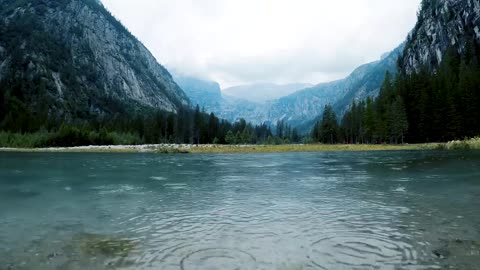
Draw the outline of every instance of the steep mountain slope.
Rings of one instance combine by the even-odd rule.
[[[220,107],[222,103],[222,95],[221,91],[220,86],[217,82],[210,81],[188,76],[180,76],[174,75],[174,79],[177,84],[183,89],[192,102],[192,105],[198,105],[206,110],[210,111],[217,112]]]
[[[397,71],[397,65],[398,59],[401,55],[405,47],[405,43],[401,45],[388,54],[384,55],[380,61],[368,64],[367,70],[363,76],[352,84],[341,98],[333,104],[334,110],[340,115],[344,113],[353,100],[357,101],[366,99],[368,97],[375,97],[379,94],[379,90],[385,78],[386,72],[390,72],[393,76]]]
[[[97,115],[111,115],[120,111],[128,112],[145,108],[152,108],[174,112],[180,107],[189,104],[188,97],[176,84],[167,70],[159,64],[149,51],[131,34],[96,0],[30,0],[12,1],[2,0],[0,12],[0,94],[12,105],[14,100],[18,106],[10,106],[7,113],[15,114],[17,110],[29,110],[33,115],[42,114],[68,120],[91,117]]]
[[[280,99],[270,104],[268,118],[274,122],[278,119],[284,119],[290,124],[298,127],[302,131],[308,131],[313,125],[318,116],[322,114],[325,105],[329,104],[333,105],[336,112],[340,115],[344,113],[353,100],[359,100],[378,95],[379,90],[387,71],[394,73],[396,72],[397,59],[403,49],[403,44],[382,58],[381,60],[363,65],[354,70],[347,78],[333,82],[320,84],[311,88],[305,89],[286,97]]]
[[[418,18],[418,22],[409,37],[407,43],[404,53],[400,60],[400,64],[407,74],[418,70],[423,66],[431,70],[435,69],[443,59],[448,48],[452,48],[461,54],[466,53],[469,41],[475,40],[480,41],[480,1],[476,0],[424,0]]]
[[[223,89],[223,92],[227,95],[238,98],[246,100],[253,102],[259,103],[277,99],[291,94],[299,90],[307,88],[313,86],[313,85],[302,83],[283,84],[265,83],[256,83],[258,84],[242,85]]]

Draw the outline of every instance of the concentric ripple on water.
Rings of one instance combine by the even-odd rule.
[[[110,269],[133,270],[364,270],[419,270],[444,269],[477,270],[480,260],[480,155],[455,152],[361,152],[357,153],[323,153],[224,155],[78,154],[22,154],[0,153],[0,269],[51,270],[101,270]],[[98,241],[73,241],[80,235],[94,235]],[[111,243],[120,243],[129,248],[118,250]]]
[[[182,270],[252,270],[256,269],[256,259],[250,254],[244,251],[234,249],[214,248],[208,248],[206,249],[201,249],[191,253],[182,259],[180,264]]]
[[[400,242],[396,242],[389,238],[376,235],[358,233],[344,232],[337,232],[325,236],[312,244],[310,258],[313,264],[323,269],[332,269],[336,266],[347,267],[344,269],[357,269],[358,267],[367,269],[384,268],[388,265],[400,265],[408,261],[408,254],[411,247]]]

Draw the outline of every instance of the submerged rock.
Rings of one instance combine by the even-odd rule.
[[[439,248],[432,251],[435,256],[444,260],[446,265],[443,266],[456,269],[479,269],[475,268],[480,264],[480,241],[464,240],[457,239],[455,240],[442,240],[442,246]]]
[[[445,247],[442,247],[433,251],[433,254],[440,258],[447,258],[450,254],[450,253],[447,246],[443,246]]]
[[[58,230],[54,235],[50,234],[45,235],[38,239],[32,240],[26,245],[4,252],[0,252],[0,270],[12,270],[23,269],[46,270],[58,269],[67,270],[102,269],[116,269],[131,266],[134,262],[129,258],[129,254],[137,247],[138,243],[133,240],[112,235],[92,234],[83,232],[70,234],[60,237]]]
[[[90,234],[84,233],[74,237],[74,242],[77,247],[84,253],[93,256],[118,257],[126,257],[137,245],[134,241],[129,239],[115,238],[111,236],[95,234]]]

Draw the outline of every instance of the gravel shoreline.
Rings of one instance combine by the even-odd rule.
[[[116,145],[94,146],[63,147],[32,148],[0,148],[0,152],[94,152],[116,152],[161,153],[188,153],[192,150],[202,151],[203,150],[207,150],[211,148],[222,149],[238,148],[239,149],[246,148],[265,147],[260,145],[207,145],[185,144],[147,144],[143,145]]]

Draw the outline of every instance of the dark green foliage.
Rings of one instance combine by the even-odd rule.
[[[430,73],[423,70],[418,73],[410,75],[402,75],[397,86],[398,94],[404,99],[409,128],[407,138],[408,142],[417,142],[446,141],[474,136],[480,134],[480,126],[478,120],[480,116],[480,109],[478,100],[480,96],[480,70],[478,66],[478,46],[471,46],[468,53],[464,55],[458,55],[454,50],[448,50],[442,63],[436,73]]]
[[[265,124],[254,126],[243,119],[241,119],[232,124],[225,121],[220,122],[220,128],[221,132],[217,134],[218,138],[224,138],[219,140],[221,143],[232,144],[266,144],[269,137],[273,137],[270,127]],[[277,141],[280,141],[279,137]]]
[[[395,143],[402,142],[403,144],[405,135],[408,130],[408,122],[404,104],[403,99],[399,96],[397,96],[391,105],[389,109],[389,113],[388,114],[389,118],[390,134],[390,138],[394,140]]]
[[[341,137],[345,143],[400,143],[407,142],[414,143],[447,141],[477,136],[480,134],[480,67],[478,63],[480,62],[478,44],[470,40],[467,52],[461,56],[453,50],[447,51],[442,62],[438,67],[436,72],[431,72],[422,67],[419,72],[411,74],[401,72],[392,80],[391,75],[387,73],[379,95],[375,101],[369,98],[365,102],[353,103],[343,117],[340,129]],[[313,131],[313,137],[322,142],[328,142],[319,131],[322,126],[319,122]]]
[[[273,135],[267,125],[254,126],[246,123],[243,119],[233,124],[216,117],[213,113],[209,114],[187,108],[183,108],[177,113],[158,111],[145,111],[141,114],[118,113],[113,117],[98,117],[87,120],[76,119],[67,123],[56,119],[35,118],[29,110],[20,103],[10,100],[7,106],[17,108],[10,111],[0,125],[0,147],[44,147],[48,146],[61,147],[67,147],[91,145],[136,144],[187,143],[209,144],[214,143],[225,144],[248,144],[265,143],[268,137]],[[14,113],[19,115],[14,117]]]
[[[324,111],[323,115],[322,120],[316,123],[313,130],[312,135],[313,139],[318,142],[334,144],[338,142],[339,129],[336,115],[331,105],[326,105]]]
[[[276,133],[274,138],[266,125],[261,126],[257,133],[261,134],[262,142],[269,144],[268,141],[269,137],[272,136],[272,140],[275,141],[275,144],[294,143],[299,143],[301,139],[296,128],[292,128],[287,122],[283,120],[278,120],[276,126]]]

